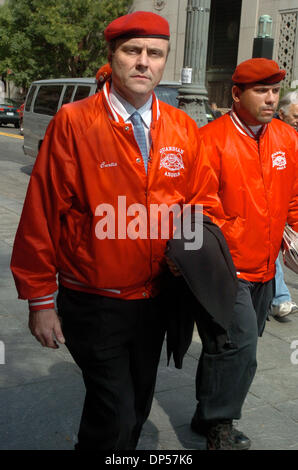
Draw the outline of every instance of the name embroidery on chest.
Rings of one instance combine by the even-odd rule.
[[[118,166],[117,162],[105,162],[105,161],[99,164],[100,168],[114,167]]]

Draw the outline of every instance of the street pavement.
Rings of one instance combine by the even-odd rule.
[[[72,450],[75,442],[84,398],[84,387],[80,371],[74,363],[65,346],[55,350],[43,348],[31,335],[27,326],[27,303],[18,299],[9,266],[14,237],[18,223],[29,178],[30,166],[8,159],[0,161],[0,212],[1,216],[0,237],[0,450]],[[266,329],[258,347],[258,370],[244,406],[242,420],[235,424],[252,439],[252,450],[298,450],[298,363],[298,319],[298,315],[293,314],[288,323],[280,323],[273,319],[267,322]],[[195,331],[192,344],[185,358],[182,370],[176,370],[172,362],[167,367],[165,351],[163,351],[152,410],[141,437],[138,450],[193,451],[206,448],[204,439],[191,431],[189,424],[196,406],[194,380],[201,347],[200,339]],[[298,302],[298,285],[296,275],[285,268],[285,277],[294,301]],[[0,134],[0,148],[4,142]]]

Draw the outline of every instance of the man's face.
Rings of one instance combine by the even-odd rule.
[[[296,129],[297,132],[298,130],[298,104],[291,104],[288,108],[286,114],[285,112],[281,110],[279,111],[279,115],[281,119],[282,120]]]
[[[256,84],[246,85],[243,90],[237,86],[233,86],[232,93],[236,109],[240,117],[246,124],[251,126],[269,123],[273,118],[279,101],[280,85],[278,84],[271,85]]]
[[[109,59],[112,67],[112,76],[113,84],[117,92],[130,103],[137,108],[145,104],[150,97],[153,90],[162,78],[167,58],[169,44],[169,40],[158,38],[134,38],[130,39],[124,39],[117,41],[115,51],[110,53]]]

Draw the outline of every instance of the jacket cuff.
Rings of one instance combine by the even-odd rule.
[[[54,297],[53,295],[49,295],[43,297],[31,299],[28,300],[30,313],[31,312],[48,309],[54,309],[55,307]]]

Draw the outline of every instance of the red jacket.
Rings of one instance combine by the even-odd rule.
[[[50,295],[57,289],[56,273],[64,286],[74,289],[127,299],[145,298],[155,295],[159,278],[165,266],[164,254],[167,239],[155,238],[132,239],[125,236],[125,231],[134,217],[125,217],[126,208],[137,202],[147,209],[146,221],[150,213],[149,204],[202,204],[213,212],[220,202],[215,194],[216,178],[206,155],[199,152],[198,127],[185,113],[153,98],[151,134],[152,140],[147,175],[134,136],[132,126],[126,123],[113,110],[109,101],[109,84],[105,84],[103,92],[81,101],[63,106],[52,120],[48,128],[33,170],[14,246],[11,266],[20,298],[29,299]],[[98,239],[105,228],[102,204],[115,208],[116,239]],[[119,200],[124,209],[117,213]]]
[[[217,175],[219,196],[221,200],[223,213],[221,219],[217,221],[226,239],[239,277],[249,281],[267,281],[275,276],[275,262],[281,246],[283,232],[286,221],[298,232],[298,141],[296,132],[288,125],[274,118],[271,123],[264,126],[259,142],[246,126],[239,119],[236,114],[232,112],[216,120],[200,129],[200,137],[204,148]]]

